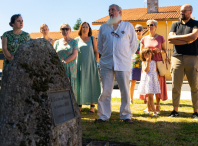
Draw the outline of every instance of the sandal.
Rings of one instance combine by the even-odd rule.
[[[147,107],[145,110],[143,110],[144,113],[149,115],[150,114],[150,110],[149,112]]]
[[[153,113],[152,117],[153,116],[154,117],[158,117],[159,115],[157,113]]]
[[[82,112],[82,105],[78,105],[80,112]]]
[[[89,113],[95,113],[95,111],[91,111],[90,109]],[[89,106],[94,108],[96,106],[94,105]]]

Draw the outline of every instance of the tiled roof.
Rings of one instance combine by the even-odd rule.
[[[57,40],[63,38],[63,37],[60,32],[49,32],[49,37],[55,40]],[[30,33],[30,35],[32,39],[41,38],[42,36],[43,35],[39,32],[34,32],[36,33]],[[92,36],[94,36],[97,40],[98,38],[99,29],[95,29],[97,30],[92,30]],[[78,31],[71,31],[70,36],[70,37],[74,39],[74,38],[78,37]],[[147,34],[148,30],[149,29],[145,28],[143,30],[143,36]]]
[[[147,8],[141,8],[127,9],[123,9],[122,12],[122,20],[125,21],[131,22],[136,21],[146,21],[150,19],[161,20],[178,20],[180,16],[180,7],[182,6],[168,6],[166,7],[159,7],[158,12],[159,13],[147,13]],[[106,22],[109,18],[109,16],[107,16],[105,17],[100,19],[93,22],[92,21],[92,25],[100,25]]]
[[[63,38],[63,37],[60,32],[49,32],[49,37],[55,40]],[[34,39],[42,37],[42,34],[39,32],[32,32],[34,33],[30,33],[31,38]],[[78,31],[77,30],[75,31],[71,31],[70,36],[70,37],[74,39],[74,38],[78,37]],[[99,30],[97,28],[96,30],[92,30],[92,36],[95,36],[93,37],[98,38],[98,34]]]

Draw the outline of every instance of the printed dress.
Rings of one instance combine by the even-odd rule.
[[[14,34],[12,30],[10,31],[8,31],[3,34],[2,37],[7,38],[7,49],[12,56],[14,56],[15,53],[20,45],[24,43],[29,40],[30,40],[30,35],[26,32],[22,31],[22,33],[20,34]],[[7,57],[4,57],[3,68],[4,70],[8,63],[10,62],[5,58]]]
[[[143,37],[141,41],[141,42],[144,46],[144,48],[156,49],[154,48],[162,49],[162,45],[165,41],[164,37],[160,35],[159,34],[156,38],[152,39],[148,36]],[[164,101],[168,99],[167,89],[166,82],[166,77],[164,76],[160,76],[160,86],[161,92],[160,94],[156,94],[160,99]],[[160,61],[162,60],[161,53],[154,53],[152,60],[156,61]],[[146,98],[146,96],[142,95],[140,95],[140,99],[145,100]]]
[[[155,61],[152,60],[150,63],[150,65],[149,72],[147,73],[144,71],[142,72],[141,79],[140,83],[138,87],[138,93],[143,95],[148,94],[154,94],[161,93],[160,86],[157,75],[156,69],[156,65]]]
[[[139,39],[138,41],[138,48],[135,54],[133,55],[132,60],[132,66],[130,80],[135,80],[140,81],[141,74],[142,68],[142,64],[140,58],[140,43],[141,43]]]
[[[84,42],[80,37],[77,37],[76,39],[78,43],[79,51],[77,59],[77,103],[80,105],[84,104],[97,103],[98,101],[98,99],[101,93],[100,81],[99,76],[96,59],[95,58],[93,46],[92,41],[93,38],[90,37],[90,39],[88,42]]]
[[[71,40],[69,44],[65,45],[63,43],[62,39],[58,40],[54,43],[54,48],[56,51],[59,57],[59,58],[64,60],[70,56],[71,54],[72,56],[73,50],[78,50],[78,48],[77,41],[73,39]],[[70,80],[71,85],[74,93],[75,97],[77,97],[77,68],[76,59],[72,60],[71,62],[64,64],[64,69],[65,67],[68,76]]]

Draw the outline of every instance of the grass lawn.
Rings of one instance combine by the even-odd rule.
[[[192,102],[188,100],[181,100],[179,110],[180,118],[168,118],[168,116],[172,110],[172,100],[162,101],[161,104],[161,112],[158,117],[151,117],[141,112],[146,108],[146,104],[143,104],[143,101],[138,99],[134,99],[134,104],[131,105],[131,109],[133,116],[133,124],[129,125],[130,124],[124,124],[119,118],[119,110],[121,101],[120,98],[112,98],[112,113],[111,117],[109,121],[105,123],[96,124],[94,123],[95,119],[98,119],[97,110],[95,114],[89,114],[89,106],[83,105],[81,116],[82,129],[83,137],[88,138],[102,140],[107,140],[112,141],[123,142],[135,145],[194,145],[198,145],[198,120],[194,120],[191,118],[193,111],[192,106]]]

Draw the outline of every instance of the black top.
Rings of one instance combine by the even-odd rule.
[[[178,35],[183,35],[187,34],[192,33],[193,29],[198,28],[198,21],[191,19],[185,24],[184,24],[180,21],[173,23],[171,27],[170,32],[175,32],[177,36]],[[198,55],[198,39],[193,42],[194,43],[182,45],[173,45],[173,56],[184,55]]]

